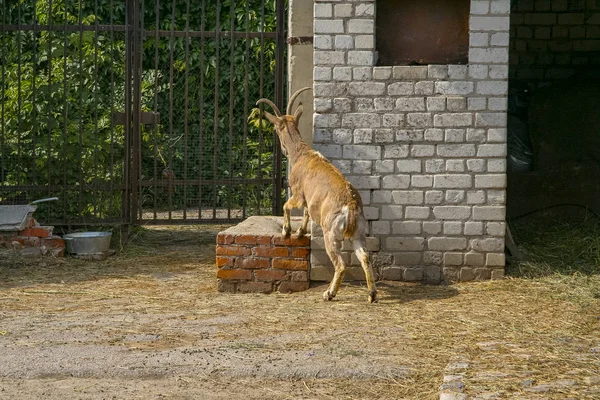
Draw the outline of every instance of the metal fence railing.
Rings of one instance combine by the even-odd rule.
[[[253,106],[257,98],[270,97],[282,106],[284,93],[285,35],[285,0],[222,0],[150,1],[8,0],[2,2],[0,22],[0,204],[23,204],[42,197],[57,196],[61,199],[38,209],[38,219],[55,225],[192,223],[236,221],[252,214],[276,213],[281,209],[283,168],[279,145],[271,128],[260,117]]]

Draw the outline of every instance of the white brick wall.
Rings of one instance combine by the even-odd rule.
[[[427,281],[485,279],[503,276],[504,261],[506,138],[506,117],[510,0],[471,0],[469,65],[375,66],[375,0],[315,0],[314,14],[315,18],[314,90],[315,97],[314,134],[315,147],[332,160],[361,192],[375,245],[369,250],[378,252],[371,257],[383,278]],[[331,270],[323,249],[316,249],[312,260],[313,278],[329,278]],[[316,229],[315,242],[321,240]]]

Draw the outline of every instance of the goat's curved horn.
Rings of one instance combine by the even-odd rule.
[[[268,105],[274,110],[275,114],[277,117],[281,117],[281,113],[277,106],[270,100],[265,98],[260,98],[256,103],[256,105],[259,105],[260,103],[264,103]]]
[[[292,107],[294,102],[299,95],[303,92],[312,88],[310,87],[304,87],[295,92],[290,98],[287,108],[286,114],[289,115],[293,114],[292,113]]]

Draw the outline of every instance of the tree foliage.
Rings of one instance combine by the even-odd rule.
[[[273,174],[273,133],[251,108],[258,97],[274,97],[275,40],[271,39],[173,35],[168,32],[205,31],[271,32],[275,30],[275,0],[197,0],[193,1],[140,1],[142,64],[141,84],[142,110],[160,114],[160,124],[142,128],[140,161],[141,199],[143,208],[246,207],[253,212],[270,211],[272,187],[264,184],[222,185],[228,179],[272,178]],[[123,2],[100,0],[93,2],[61,0],[3,1],[2,24],[77,27],[57,31],[24,29],[1,34],[0,99],[0,181],[1,185],[24,187],[20,192],[0,192],[0,201],[17,202],[51,194],[62,198],[62,202],[50,208],[49,219],[89,220],[118,218],[121,214],[121,201],[126,168],[124,127],[114,123],[113,113],[125,111],[127,35],[123,30],[101,30],[93,27],[109,25],[125,26],[127,11]],[[166,178],[191,183],[177,188],[164,186]],[[201,180],[221,183],[198,186],[192,182]],[[44,186],[47,190],[32,190],[33,186]]]

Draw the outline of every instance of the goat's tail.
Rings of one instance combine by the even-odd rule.
[[[346,216],[346,224],[344,232],[344,238],[349,238],[353,236],[356,230],[360,211],[359,205],[354,201],[343,207],[343,212]]]

